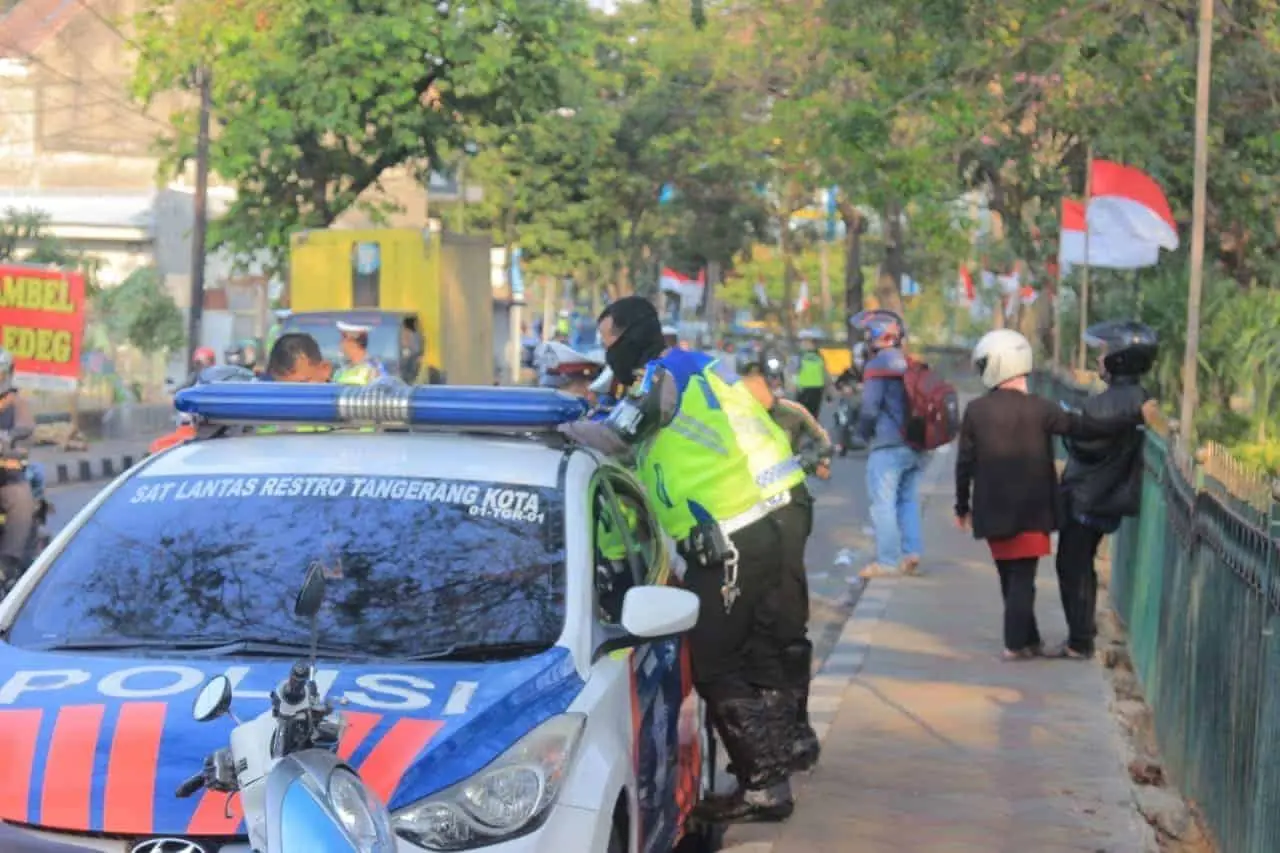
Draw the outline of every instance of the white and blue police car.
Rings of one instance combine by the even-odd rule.
[[[389,804],[400,850],[511,853],[635,853],[701,847],[686,818],[709,777],[710,752],[682,635],[697,621],[698,600],[672,584],[674,558],[635,479],[620,466],[560,439],[553,427],[582,415],[582,402],[550,390],[447,387],[402,388],[226,383],[185,390],[177,406],[202,422],[200,438],[149,458],[113,482],[62,531],[0,607],[0,817],[0,828],[110,853],[242,853],[248,850],[238,799],[212,792],[181,800],[173,792],[228,735],[230,725],[194,723],[190,701],[206,678],[225,673],[235,686],[234,712],[243,720],[265,709],[269,691],[308,648],[311,628],[292,617],[290,604],[308,568],[319,563],[329,580],[320,620],[318,682],[347,718],[338,754]]]

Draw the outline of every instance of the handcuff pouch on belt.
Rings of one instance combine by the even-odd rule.
[[[735,545],[719,524],[713,520],[707,519],[697,523],[686,538],[677,545],[677,550],[689,565],[705,569],[721,566],[725,572],[721,590],[726,614],[730,612],[740,593],[737,576],[738,572],[739,553]]]

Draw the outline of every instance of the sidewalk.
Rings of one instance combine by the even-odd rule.
[[[1048,660],[1014,663],[1000,662],[1002,612],[997,577],[984,546],[950,526],[950,489],[938,475],[926,510],[927,554],[921,578],[872,580],[813,688],[811,706],[825,740],[821,764],[809,776],[796,778],[797,810],[783,826],[732,827],[724,853],[1142,853],[1156,850],[1150,829],[1134,810],[1120,736],[1109,709],[1109,693],[1099,664]],[[1053,643],[1065,635],[1051,559],[1041,560],[1038,610],[1046,642]]]

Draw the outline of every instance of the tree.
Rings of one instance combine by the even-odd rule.
[[[155,268],[145,267],[134,271],[118,286],[98,290],[92,302],[92,310],[104,329],[110,343],[116,346],[128,345],[146,354],[177,350],[185,346],[185,318],[172,297],[164,287]]]
[[[211,68],[215,126],[210,158],[212,171],[235,186],[238,196],[225,215],[211,226],[212,242],[244,253],[265,248],[283,263],[292,230],[327,226],[394,166],[438,164],[448,143],[459,143],[467,122],[507,123],[557,107],[557,64],[563,41],[575,38],[584,9],[578,0],[488,0],[424,3],[413,0],[302,0],[285,4],[267,1],[154,0],[137,20],[142,53],[136,72],[136,90],[143,99],[187,86],[195,62]],[[187,109],[174,115],[175,138],[163,143],[169,166],[178,168],[194,151],[195,116]]]
[[[38,265],[55,266],[82,272],[86,279],[86,286],[90,295],[96,291],[96,276],[101,264],[99,260],[74,251],[48,231],[49,216],[38,210],[21,211],[10,207],[0,219],[0,261],[10,261]]]

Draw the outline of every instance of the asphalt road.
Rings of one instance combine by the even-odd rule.
[[[107,482],[69,485],[48,489],[48,496],[54,507],[54,515],[50,518],[51,533],[55,533],[74,518],[98,493],[107,484]]]

